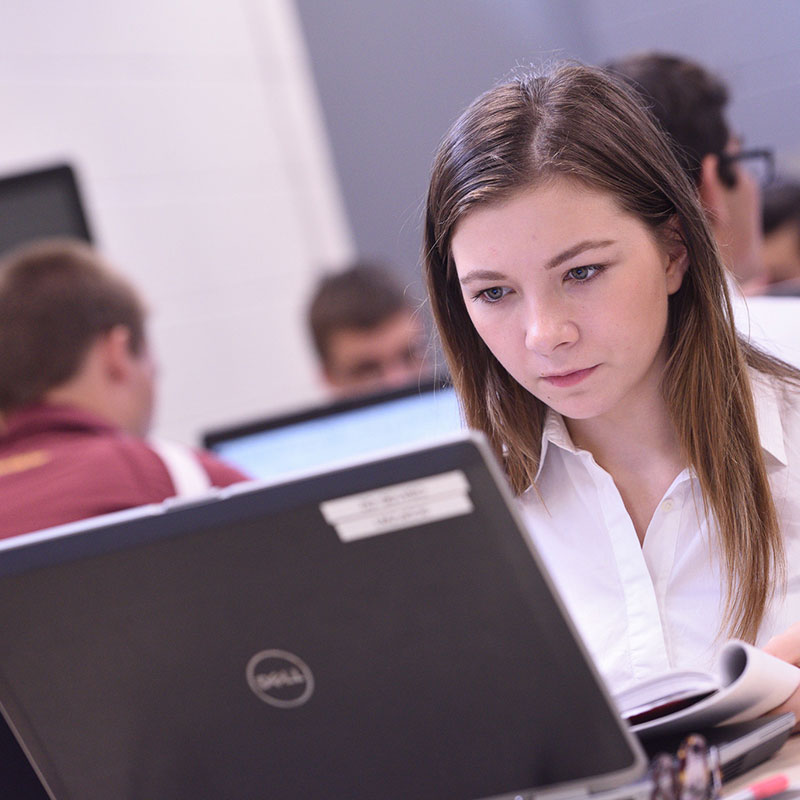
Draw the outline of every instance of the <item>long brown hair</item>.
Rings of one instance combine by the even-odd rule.
[[[514,193],[562,174],[613,196],[620,207],[643,222],[662,241],[677,227],[690,264],[680,289],[670,297],[667,332],[669,352],[662,390],[685,457],[700,482],[704,512],[717,522],[727,585],[724,627],[734,635],[754,641],[774,586],[785,571],[783,545],[760,445],[748,368],[795,382],[800,376],[790,367],[766,355],[737,337],[722,263],[694,189],[663,135],[626,85],[601,70],[569,63],[543,77],[527,76],[499,86],[477,98],[451,128],[439,148],[432,171],[426,207],[424,263],[429,296],[443,347],[469,426],[484,432],[504,466],[513,489],[519,494],[533,484],[539,464],[545,405],[516,382],[495,358],[473,327],[463,301],[451,252],[451,240],[457,224],[472,208],[506,199]]]

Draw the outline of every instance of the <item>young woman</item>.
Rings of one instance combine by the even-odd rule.
[[[593,655],[613,690],[669,667],[710,667],[717,649],[731,635],[765,646],[785,660],[800,661],[800,600],[800,375],[737,338],[720,258],[693,189],[656,126],[628,90],[602,71],[569,64],[544,77],[530,77],[500,86],[479,97],[453,126],[441,145],[433,167],[426,210],[425,269],[433,311],[469,426],[485,432],[521,500],[531,533]]]

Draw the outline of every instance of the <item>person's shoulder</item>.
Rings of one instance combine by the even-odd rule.
[[[800,414],[800,372],[796,380],[773,375],[755,372],[751,378],[753,385],[755,398],[763,397],[772,398],[777,405],[782,418],[788,416]]]
[[[783,428],[784,439],[787,443],[791,442],[795,448],[800,448],[800,379],[796,382],[780,380],[774,383],[775,391],[779,401],[780,415]]]
[[[132,480],[138,485],[154,491],[154,496],[170,496],[180,491],[180,481],[176,484],[178,477],[186,467],[185,460],[195,461],[206,475],[210,485],[221,488],[250,479],[249,477],[232,466],[221,461],[209,452],[172,442],[167,453],[158,443],[121,432],[117,432],[97,442],[98,448],[97,458],[106,462],[109,468],[128,472]],[[176,447],[180,450],[177,464],[168,456]],[[118,462],[118,466],[112,467],[114,461]],[[189,468],[190,476],[193,468]]]
[[[224,487],[250,478],[231,465],[221,461],[209,452],[177,441],[156,437],[148,440],[147,444],[151,449],[155,457],[159,458],[170,475],[177,494],[193,493],[209,486]]]
[[[108,429],[85,432],[47,444],[45,461],[39,470],[31,470],[25,483],[27,492],[31,486],[41,486],[40,495],[80,508],[78,518],[160,501],[174,494],[169,475],[158,457],[143,440],[121,431]]]
[[[778,297],[759,295],[743,297],[734,293],[732,300],[737,327],[740,333],[753,344],[768,353],[783,360],[795,367],[800,367],[800,297]]]
[[[789,405],[800,402],[800,371],[798,371],[796,380],[782,375],[759,371],[751,367],[748,371],[754,398],[757,402],[762,398],[774,398],[780,403]],[[791,371],[795,369],[792,365],[787,365]]]
[[[168,496],[172,495],[172,483],[168,471],[159,456],[144,438],[130,434],[120,430],[116,430],[94,438],[91,445],[86,444],[86,457],[94,460],[99,468],[102,464],[110,472],[116,472],[123,480],[123,476],[141,489],[153,490],[153,497],[161,495]]]
[[[751,371],[751,383],[760,439],[763,448],[784,464],[790,463],[800,465],[800,381],[774,375]]]
[[[243,473],[231,465],[226,463],[207,451],[203,450],[193,450],[196,456],[214,486],[223,487],[244,481],[251,480],[250,476]]]

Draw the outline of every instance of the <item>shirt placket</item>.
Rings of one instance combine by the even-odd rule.
[[[674,567],[683,514],[686,504],[681,501],[689,487],[688,471],[684,471],[672,484],[657,507],[646,533],[642,549],[642,553],[651,581],[658,609],[665,609],[670,580]],[[672,650],[669,632],[669,625],[662,621],[662,634],[669,663],[672,664]]]
[[[612,477],[596,463],[589,453],[583,452],[580,456],[593,481],[608,538],[614,554],[627,621],[628,650],[632,674],[635,680],[669,669],[670,665],[659,609],[657,594],[632,521]]]

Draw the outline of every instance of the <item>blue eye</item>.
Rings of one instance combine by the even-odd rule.
[[[491,287],[482,291],[478,295],[478,297],[490,303],[494,303],[500,301],[510,290],[505,287]]]
[[[567,274],[569,278],[577,282],[586,282],[602,270],[602,266],[581,266],[569,270]]]

